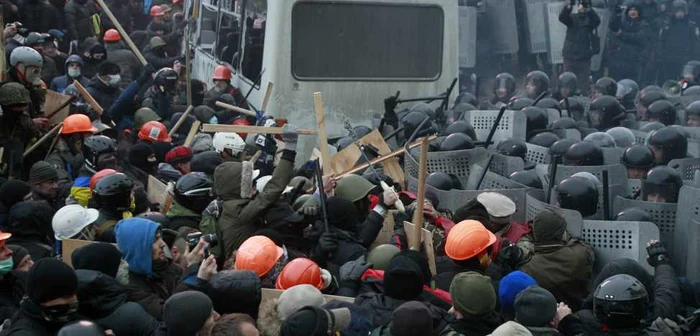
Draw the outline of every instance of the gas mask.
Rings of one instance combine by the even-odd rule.
[[[18,63],[15,67],[16,72],[22,81],[23,81],[27,84],[31,84],[37,86],[41,84],[41,68],[32,66],[26,66],[22,63]]]

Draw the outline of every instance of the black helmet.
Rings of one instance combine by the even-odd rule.
[[[213,183],[210,177],[203,173],[199,172],[193,172],[182,176],[178,179],[175,187],[174,196],[175,200],[181,205],[197,213],[204,211],[209,204],[214,198],[212,192]]]
[[[683,185],[682,179],[679,173],[674,169],[668,166],[662,165],[653,168],[647,172],[646,178],[642,180],[642,196],[644,201],[654,201],[653,197],[656,195],[660,196],[660,199],[656,199],[657,202],[670,203],[677,203],[680,189]]]
[[[532,188],[539,189],[543,189],[541,180],[537,174],[534,170],[523,170],[521,171],[517,171],[510,174],[509,179],[526,186]]]
[[[536,70],[538,71],[533,71],[527,74],[524,85],[525,85],[526,96],[532,99],[536,99],[539,95],[549,89],[550,81],[549,77],[543,72]]]
[[[660,129],[666,127],[665,125],[659,122],[649,122],[642,126],[641,126],[639,130],[643,132],[651,133],[652,132]]]
[[[156,72],[155,77],[153,81],[154,85],[164,87],[167,91],[171,91],[175,90],[178,80],[179,76],[177,72],[170,68],[163,68]]]
[[[652,121],[657,121],[662,123],[667,126],[672,125],[676,123],[676,109],[672,103],[666,100],[658,100],[650,105],[647,110],[646,115],[647,120]]]
[[[698,84],[700,77],[700,61],[692,60],[687,63],[684,67],[682,73],[682,77],[685,82],[687,86],[692,86]]]
[[[639,91],[639,87],[637,83],[633,80],[629,79],[621,79],[617,84],[617,88],[615,96],[626,108],[632,108],[634,104],[634,100],[637,95]]]
[[[454,181],[453,177],[446,173],[442,172],[435,172],[428,175],[426,179],[426,184],[431,186],[437,189],[447,191],[454,189]]]
[[[695,101],[691,103],[685,108],[685,113],[687,117],[689,115],[700,116],[700,101]]]
[[[687,150],[688,142],[683,130],[676,127],[668,126],[655,131],[650,134],[647,142],[654,152],[656,163],[664,165],[668,164],[671,160],[685,158],[687,154]]]
[[[471,104],[462,102],[458,104],[453,107],[452,112],[454,116],[454,120],[458,120],[463,119],[464,113],[471,111],[476,110],[475,106]]]
[[[450,135],[456,133],[460,133],[468,135],[472,140],[476,140],[476,135],[474,129],[470,123],[466,121],[460,120],[461,121],[456,121],[449,125],[445,130],[445,135]]]
[[[336,141],[335,145],[338,151],[341,151],[347,147],[351,145],[355,142],[355,139],[351,137],[342,137]]]
[[[561,112],[561,108],[560,104],[556,101],[556,99],[549,97],[547,97],[542,99],[534,106],[539,107],[545,109],[555,109],[560,112]]]
[[[618,221],[635,221],[654,222],[653,217],[647,212],[638,208],[626,208],[621,211],[616,215],[615,220]]]
[[[104,167],[101,164],[101,156],[111,154],[116,154],[117,152],[115,141],[108,137],[103,135],[93,135],[84,140],[83,153],[86,166],[95,172],[106,168],[115,168],[114,166]],[[114,163],[116,166],[116,161]]]
[[[439,149],[441,151],[451,151],[471,149],[475,148],[472,138],[465,134],[461,133],[455,133],[446,137],[442,142]]]
[[[545,110],[538,107],[530,106],[521,110],[527,117],[526,134],[529,134],[533,131],[539,130],[546,129],[548,124],[548,116]]]
[[[140,218],[148,219],[157,223],[161,224],[161,226],[165,228],[169,227],[170,220],[167,216],[159,212],[150,211],[150,212],[141,213],[135,217]]]
[[[496,76],[496,80],[494,83],[494,94],[500,101],[505,103],[511,98],[515,91],[516,87],[516,83],[515,79],[511,74],[507,73],[501,73]],[[503,97],[499,97],[499,91],[503,93]]]
[[[507,156],[519,157],[525,160],[528,149],[526,144],[523,140],[512,138],[509,138],[502,140],[498,143],[497,148],[498,153]]]
[[[612,96],[600,96],[591,102],[589,113],[591,120],[591,124],[590,126],[599,130],[603,131],[620,125],[620,121],[626,117],[625,111],[617,99]]]
[[[595,82],[594,89],[594,93],[605,96],[615,96],[617,92],[617,82],[613,79],[609,77],[602,77]]]
[[[551,156],[564,156],[572,145],[578,142],[578,141],[573,139],[565,138],[566,139],[562,139],[555,142],[549,147],[549,151],[548,151]]]
[[[638,327],[643,319],[645,319],[649,302],[647,291],[642,283],[637,279],[627,274],[616,274],[602,281],[595,291],[593,297],[593,309],[596,320],[602,324],[613,330],[620,329],[630,329]]]
[[[418,103],[411,108],[410,111],[413,112],[413,111],[420,112],[426,115],[431,118],[435,118],[436,115],[434,110],[433,107],[426,103],[422,102]]]
[[[548,148],[553,145],[557,141],[561,138],[554,133],[550,132],[543,132],[538,134],[537,134],[529,139],[528,142],[542,147]]]
[[[621,163],[628,168],[649,169],[655,165],[654,153],[649,146],[638,144],[636,144],[629,147],[625,150],[621,159]]]
[[[120,211],[125,211],[129,209],[131,204],[131,195],[134,184],[132,180],[126,175],[122,173],[114,173],[104,177],[98,181],[92,193],[92,199],[94,199],[98,208],[103,208]]]
[[[594,143],[589,141],[582,141],[574,144],[570,147],[564,156],[564,164],[571,166],[598,166],[604,164],[604,156],[601,147]]]
[[[691,96],[700,95],[700,85],[693,85],[683,91],[683,96]]]
[[[511,99],[511,100],[508,104],[509,109],[518,111],[530,106],[534,105],[534,100],[526,97],[519,97],[521,98]]]
[[[572,118],[566,117],[562,117],[552,122],[551,127],[553,129],[577,129],[578,125],[576,121]]]
[[[464,103],[476,106],[478,105],[478,101],[476,97],[471,93],[469,92],[462,92],[456,97],[454,105],[458,105]]]
[[[576,94],[577,90],[577,77],[574,73],[570,72],[565,72],[558,76],[557,86],[558,88],[558,93],[564,96],[562,93],[562,89],[567,89],[568,91],[567,97],[570,97]]]
[[[585,108],[579,99],[571,98],[562,100],[559,105],[566,107],[567,101],[568,99],[568,108],[567,112],[573,119],[579,121],[583,119]]]
[[[615,139],[609,134],[602,132],[594,132],[587,135],[583,140],[592,142],[596,144],[602,148],[612,148],[616,146]]]
[[[87,320],[83,320],[66,324],[58,331],[57,336],[98,336],[105,335],[105,332],[103,328],[97,324]]]
[[[367,126],[361,125],[360,125],[353,128],[353,133],[354,131],[356,140],[358,140],[360,139],[371,132],[372,132],[372,129]]]
[[[412,111],[405,115],[402,120],[401,119],[404,129],[405,139],[408,139],[423,121],[428,118],[426,114],[416,111]],[[418,133],[418,137],[424,136],[430,133],[431,127],[431,123],[428,121]]]
[[[642,90],[640,94],[639,101],[642,106],[646,108],[650,108],[648,107],[653,103],[657,101],[666,99],[666,97],[663,91],[656,91],[655,87],[654,89],[649,91],[644,91],[648,88],[648,87],[643,90]]]
[[[558,197],[559,205],[561,208],[579,211],[583,217],[588,217],[597,214],[598,199],[599,195],[597,187],[591,180],[583,177],[570,177],[563,180],[557,185],[556,190]]]

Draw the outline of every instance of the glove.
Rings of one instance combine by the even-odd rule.
[[[318,212],[318,207],[315,207],[310,206],[306,207],[303,207],[301,208],[296,212],[304,216],[313,216],[313,217],[317,216]]]
[[[329,253],[335,252],[338,247],[338,241],[337,243],[338,238],[336,234],[328,232],[324,232],[319,238],[318,243],[319,248],[324,252]]]
[[[391,208],[396,202],[398,199],[398,197],[395,191],[391,190],[384,190],[379,196],[380,202],[383,206],[387,208]]]
[[[347,262],[341,266],[339,272],[340,278],[340,282],[350,281],[353,282],[359,281],[364,273],[373,266],[371,263],[367,263],[365,255],[353,261]]]
[[[325,269],[321,269],[321,277],[323,281],[323,289],[324,289],[328,288],[331,284],[333,280],[333,277],[330,272]]]
[[[659,265],[666,264],[670,263],[667,253],[667,251],[663,243],[659,241],[651,240],[647,245],[647,253],[648,255],[647,260],[648,264],[654,267]]]
[[[296,151],[296,147],[298,138],[298,129],[296,126],[289,124],[285,124],[283,128],[282,139],[285,144],[285,149],[292,151]]]

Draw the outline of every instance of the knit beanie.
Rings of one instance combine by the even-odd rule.
[[[392,321],[390,325],[390,331],[392,336],[432,335],[433,329],[432,313],[424,303],[416,301],[410,301],[400,305],[392,314]]]
[[[72,296],[76,294],[78,281],[74,270],[66,264],[56,259],[43,258],[37,261],[29,272],[27,280],[27,294],[29,299],[35,304],[39,304],[60,298]]]
[[[328,223],[331,226],[345,231],[356,232],[358,224],[358,216],[356,207],[352,202],[341,197],[333,196],[326,200],[326,207],[327,211]]]
[[[195,154],[190,162],[190,167],[192,172],[202,172],[212,177],[217,166],[223,162],[223,160],[220,155],[220,154],[214,151],[207,151],[201,153]]]
[[[76,270],[81,269],[97,271],[116,279],[116,277],[121,262],[122,254],[114,245],[103,242],[96,242],[94,243],[85,245],[75,250],[72,255],[72,265]]]
[[[423,275],[419,265],[406,255],[396,254],[391,260],[385,271],[384,279],[385,293],[389,297],[400,300],[412,300],[416,299],[422,294],[423,288]]]
[[[176,294],[170,297],[165,303],[163,307],[163,321],[167,329],[167,336],[191,336],[196,335],[211,315],[213,308],[212,300],[206,295],[197,291],[184,291]]]
[[[0,186],[0,202],[4,205],[6,209],[9,209],[15,204],[23,201],[25,196],[31,192],[31,186],[25,182],[20,180],[11,180],[6,182]]]
[[[490,278],[475,272],[464,272],[456,275],[453,280],[450,286],[450,293],[454,308],[461,313],[467,315],[478,316],[476,317],[487,315],[495,310],[496,302],[496,295]]]
[[[28,255],[29,255],[29,251],[25,248],[21,246],[17,245],[6,245],[12,252],[13,266],[14,264],[13,269],[17,269],[17,268],[23,259]]]
[[[531,286],[517,295],[515,302],[515,315],[516,321],[527,327],[545,327],[552,321],[556,313],[557,307],[557,302],[555,298],[550,292],[543,288],[538,286]]]
[[[39,184],[45,182],[58,181],[58,172],[56,168],[51,164],[45,161],[38,161],[31,166],[29,177],[29,184]]]
[[[412,260],[420,267],[423,278],[423,284],[429,284],[432,278],[430,271],[429,264],[427,259],[424,254],[418,251],[412,250],[402,250],[398,254],[406,256]]]
[[[165,158],[165,162],[171,164],[181,163],[188,162],[192,159],[192,151],[188,147],[182,146],[178,146],[173,148],[166,154]]]
[[[528,329],[514,321],[509,321],[496,328],[491,334],[491,336],[532,336],[532,333]]]
[[[154,153],[151,147],[148,144],[140,143],[133,146],[129,151],[128,155],[128,159],[129,163],[138,168],[148,172],[151,168],[152,164],[148,162],[148,157]]]
[[[502,278],[499,284],[499,289],[498,293],[501,309],[510,310],[514,309],[514,304],[516,297],[520,292],[529,287],[537,284],[533,278],[527,274],[521,271],[514,271]]]

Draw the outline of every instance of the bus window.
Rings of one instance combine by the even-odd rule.
[[[266,20],[267,0],[249,0],[246,2],[245,35],[245,43],[244,52],[241,64],[242,75],[252,81],[256,79],[262,68],[265,33]]]
[[[205,50],[209,52],[213,50],[214,45],[216,41],[216,26],[218,18],[218,12],[217,8],[207,4],[203,3],[201,13],[201,25],[199,31],[199,41],[198,45]]]
[[[218,31],[218,43],[216,49],[216,58],[219,60],[233,65],[234,64],[233,60],[235,55],[238,51],[240,36],[240,24],[237,16],[232,13],[221,11],[221,20]]]
[[[298,2],[292,9],[291,56],[292,73],[297,80],[361,80],[365,81],[400,80],[419,80],[432,81],[439,77],[442,69],[443,47],[444,13],[440,6],[407,4],[349,3],[319,2]]]

